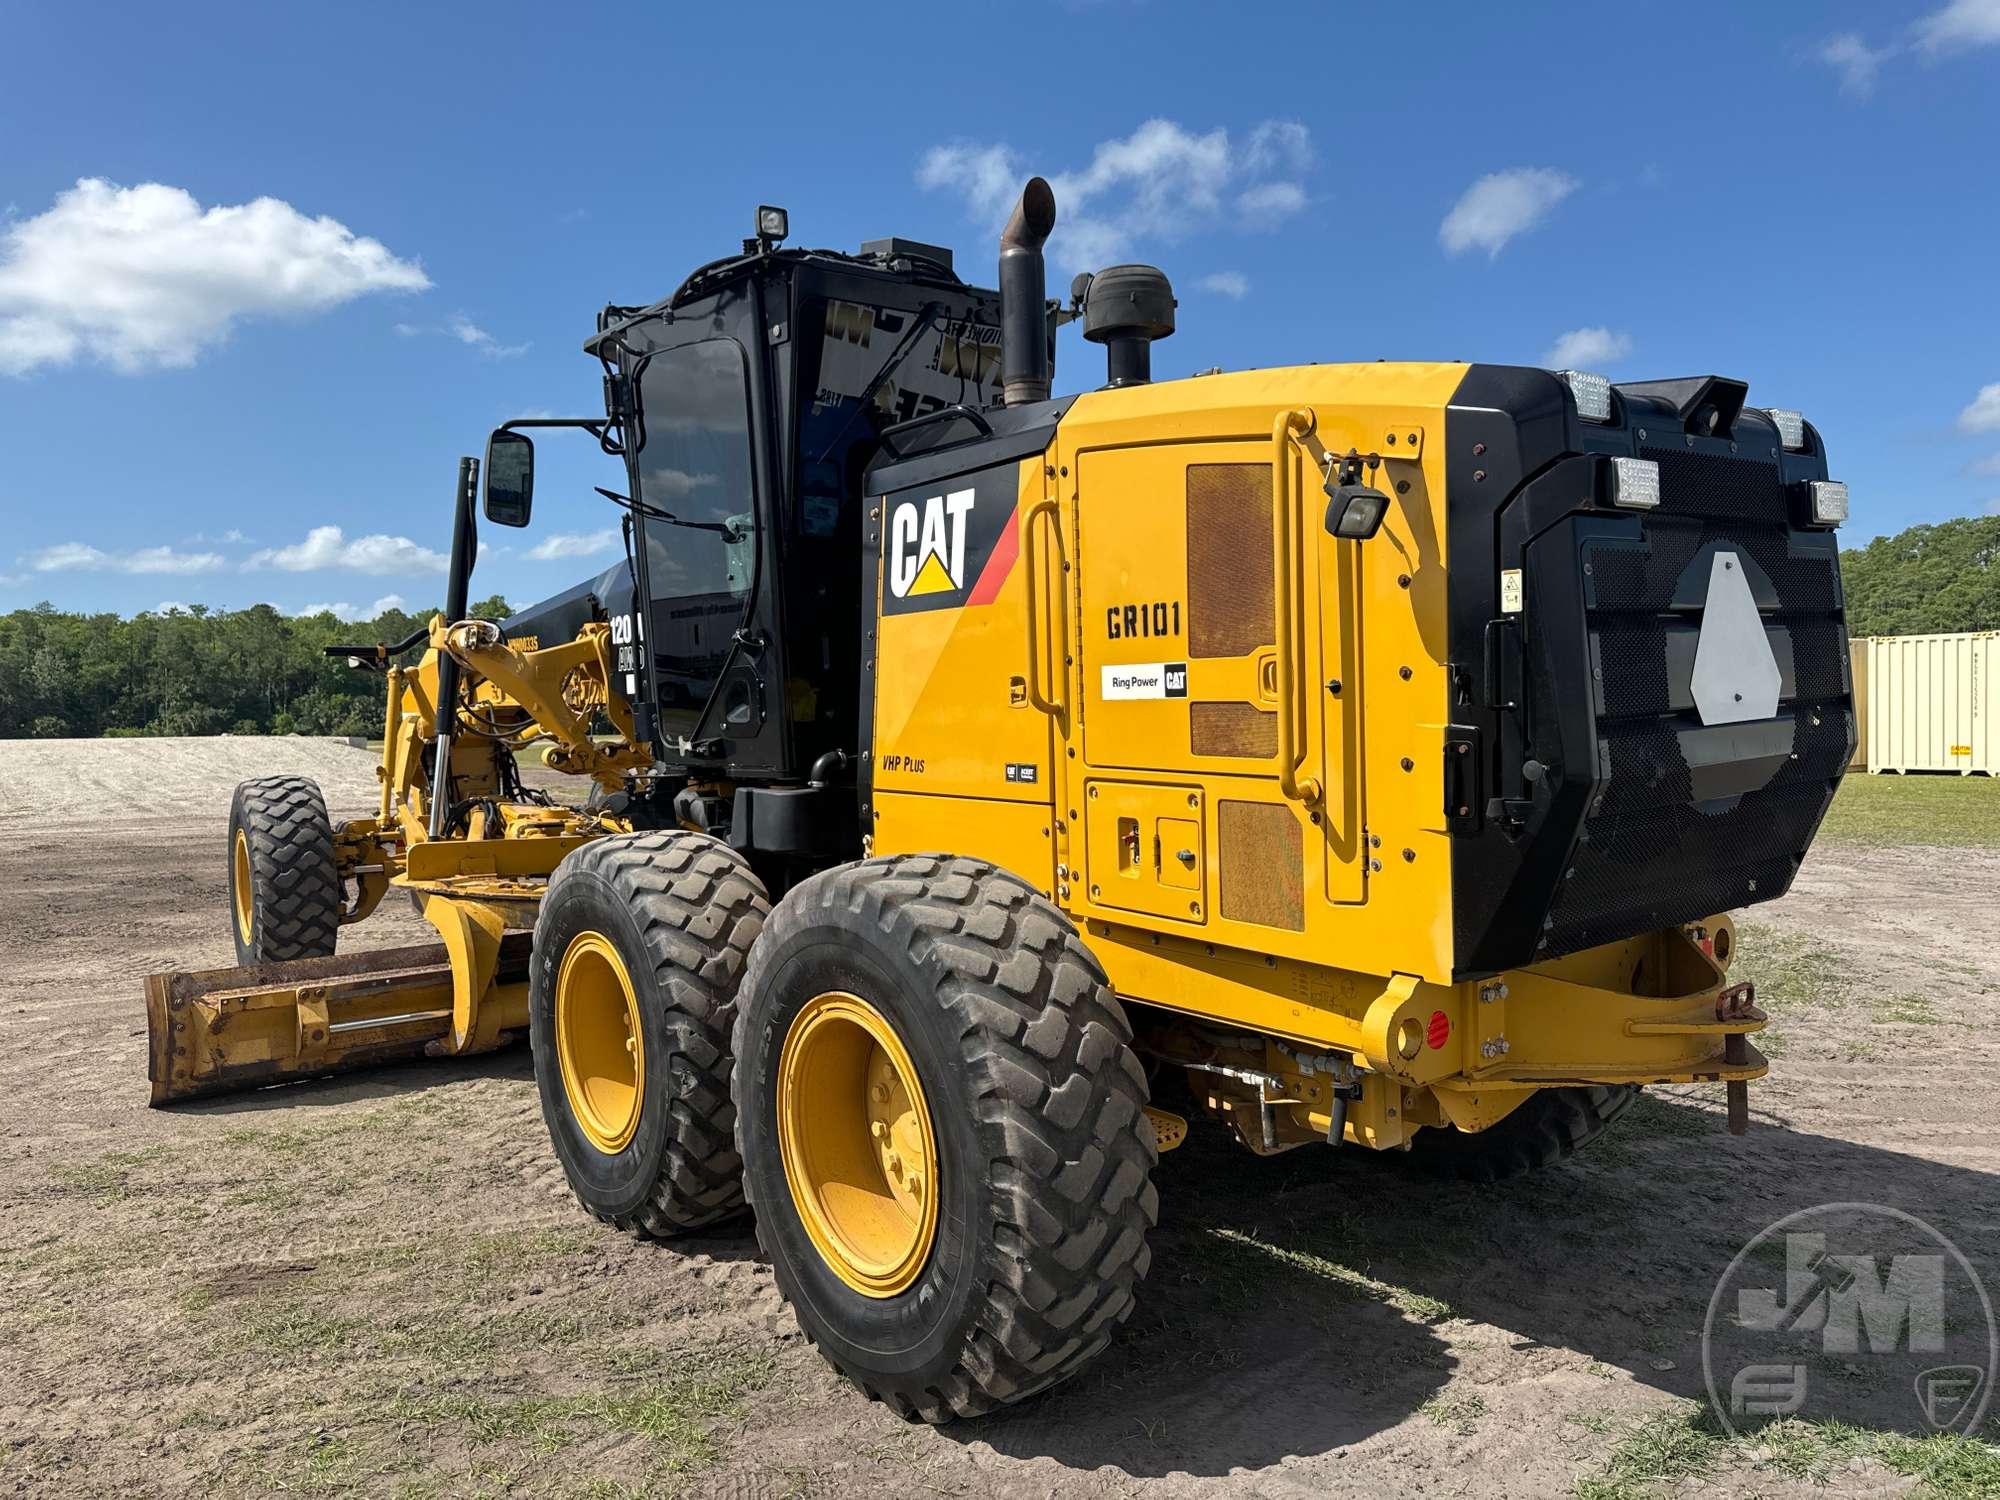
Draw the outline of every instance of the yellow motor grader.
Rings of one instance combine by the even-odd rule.
[[[1614,385],[1588,373],[1459,363],[1329,364],[1152,380],[1152,345],[1175,329],[1172,287],[1152,266],[1111,266],[1050,300],[1041,257],[1056,205],[1035,178],[1002,234],[997,292],[966,284],[944,248],[890,238],[847,252],[787,249],[785,215],[760,209],[755,236],[651,306],[607,306],[585,348],[604,368],[603,416],[509,422],[460,470],[447,608],[419,637],[343,652],[386,679],[385,739],[376,816],[333,825],[317,787],[281,776],[239,789],[229,831],[238,969],[148,980],[155,1103],[420,1054],[473,1054],[526,1032],[552,1144],[584,1209],[628,1230],[669,1237],[751,1211],[780,1288],[817,1346],[871,1395],[933,1422],[1011,1402],[1073,1375],[1113,1337],[1147,1272],[1155,1160],[1205,1114],[1259,1155],[1308,1146],[1395,1151],[1414,1168],[1483,1181],[1553,1161],[1601,1132],[1645,1084],[1721,1080],[1740,1130],[1763,1016],[1729,971],[1733,909],[1784,893],[1849,761],[1854,727],[1835,531],[1846,509],[1815,428],[1718,375]],[[529,524],[535,427],[580,429],[622,463],[623,561],[498,624],[465,618],[477,521]],[[334,948],[396,886],[417,898],[440,943],[345,956]],[[1107,355],[1100,389],[1050,397],[1057,329],[1074,321]],[[560,800],[526,783],[518,759],[534,747],[589,794]]]

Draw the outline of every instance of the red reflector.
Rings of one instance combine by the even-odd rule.
[[[1444,1011],[1433,1011],[1429,1019],[1426,1039],[1430,1049],[1442,1049],[1450,1037],[1451,1027],[1450,1019]]]

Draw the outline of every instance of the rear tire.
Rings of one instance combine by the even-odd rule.
[[[334,955],[344,901],[335,858],[332,827],[319,786],[304,777],[280,776],[239,783],[232,799],[229,826],[232,921],[238,964],[247,965]]]
[[[1639,1093],[1635,1085],[1542,1088],[1512,1112],[1484,1131],[1464,1132],[1450,1126],[1417,1132],[1403,1161],[1424,1174],[1448,1180],[1496,1182],[1554,1164],[1592,1142],[1629,1108]]]
[[[804,1332],[841,1373],[906,1418],[942,1423],[1022,1399],[1074,1375],[1102,1351],[1128,1314],[1150,1261],[1146,1238],[1157,1217],[1154,1132],[1143,1111],[1148,1091],[1123,1010],[1071,922],[1023,881],[987,863],[940,856],[899,856],[840,867],[805,880],[779,903],[753,956],[736,1025],[738,1137],[759,1242]],[[804,1055],[829,1006],[859,1016],[879,1051],[842,1115],[842,1088],[811,1077]],[[907,1183],[908,1161],[892,1151],[920,1136],[929,1226],[902,1193],[911,1236],[871,1259],[871,1234]],[[876,1109],[901,1109],[896,1077],[908,1067],[921,1130],[898,1117],[882,1132]],[[845,1255],[820,1248],[844,1214],[859,1227]],[[856,1190],[874,1200],[854,1211]]]
[[[716,839],[682,830],[604,837],[569,854],[556,869],[537,916],[531,972],[530,1035],[542,1110],[554,1149],[580,1205],[597,1218],[629,1232],[663,1238],[712,1225],[742,1210],[743,1202],[730,1081],[737,986],[770,907],[765,889],[740,855]]]

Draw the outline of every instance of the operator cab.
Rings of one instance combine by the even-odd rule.
[[[821,756],[860,747],[858,666],[853,623],[861,615],[865,472],[888,430],[959,405],[976,410],[998,400],[1002,370],[999,294],[966,285],[953,271],[951,251],[897,238],[866,243],[858,254],[780,249],[770,234],[784,216],[765,209],[742,254],[700,268],[669,299],[645,308],[607,306],[586,349],[606,365],[607,417],[600,438],[627,460],[629,585],[620,598],[596,593],[612,576],[583,587],[610,618],[626,689],[669,774],[758,783],[803,781]]]

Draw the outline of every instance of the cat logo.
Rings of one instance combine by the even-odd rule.
[[[975,490],[967,488],[923,499],[902,501],[893,508],[890,519],[889,591],[897,599],[956,592],[966,587],[967,519],[974,507]]]

